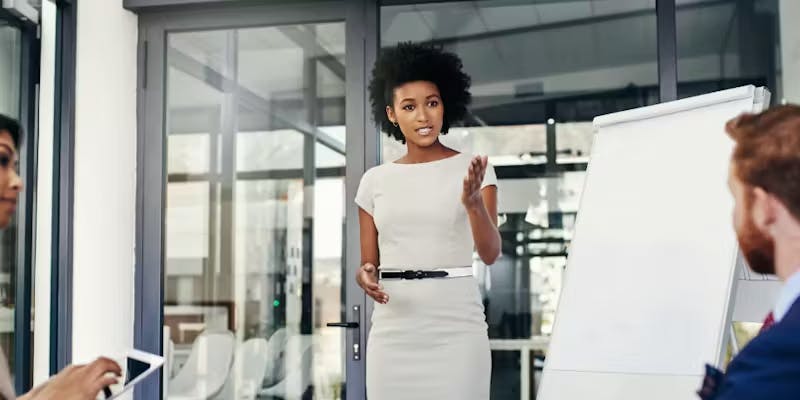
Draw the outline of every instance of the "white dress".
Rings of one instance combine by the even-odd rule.
[[[366,352],[367,400],[489,400],[491,360],[484,310],[476,280],[472,277],[458,278],[411,280],[382,280],[381,284],[389,297],[389,304],[375,304]],[[449,158],[422,164],[403,164],[389,163],[372,168],[363,175],[355,201],[365,211],[373,216],[377,231],[381,269],[411,270],[471,266],[474,245],[469,221],[461,201],[463,181],[472,157],[464,153]],[[482,187],[496,184],[495,172],[491,166],[487,169]]]

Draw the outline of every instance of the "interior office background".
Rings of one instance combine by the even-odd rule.
[[[11,10],[0,15],[0,112],[25,119],[29,138],[21,162],[28,172],[26,198],[34,205],[0,239],[0,344],[10,357],[20,389],[41,381],[64,359],[79,361],[142,341],[142,303],[150,299],[138,280],[155,283],[163,327],[151,341],[162,341],[171,361],[163,381],[174,395],[200,379],[182,366],[210,359],[219,379],[202,384],[219,387],[218,399],[252,392],[263,398],[343,398],[347,344],[342,330],[325,324],[342,319],[344,298],[354,290],[347,253],[347,217],[348,119],[353,103],[364,108],[363,92],[348,91],[348,55],[354,51],[346,30],[359,19],[321,18],[317,14],[346,2],[263,1],[286,15],[282,23],[241,26],[197,21],[167,34],[161,61],[163,144],[144,136],[141,124],[151,123],[136,103],[153,84],[142,77],[143,21],[185,19],[188,9],[135,7],[136,1],[82,0],[75,2],[29,2],[39,17],[38,24]],[[473,79],[473,103],[468,120],[445,137],[446,143],[462,151],[487,154],[498,172],[503,256],[495,266],[474,265],[484,298],[493,350],[493,399],[532,397],[546,352],[589,155],[594,116],[660,102],[662,89],[656,1],[592,0],[577,1],[495,0],[440,2],[383,1],[365,40],[383,48],[407,40],[436,43],[460,55]],[[800,18],[800,4],[790,0],[677,0],[674,14],[677,98],[748,84],[768,86],[774,102],[800,102],[800,30],[792,22]],[[137,251],[149,243],[141,232],[140,203],[160,205],[156,223],[164,225],[157,276],[137,277]],[[378,145],[377,162],[389,162],[402,154],[403,147],[367,128],[364,141]],[[220,4],[220,19],[235,19],[240,3]],[[148,169],[150,150],[163,152],[163,169]],[[263,366],[254,377],[236,370],[237,363]],[[163,192],[140,192],[141,187],[163,183]],[[29,311],[34,321],[25,327],[19,310]],[[74,122],[65,117],[64,103],[74,106]],[[70,332],[65,344],[57,338],[64,331]],[[64,89],[71,71],[74,87]],[[72,72],[68,59],[72,42]]]

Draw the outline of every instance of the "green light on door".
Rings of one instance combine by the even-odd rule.
[[[280,301],[276,299],[276,300],[273,301],[273,306],[275,307],[279,307],[280,305]]]

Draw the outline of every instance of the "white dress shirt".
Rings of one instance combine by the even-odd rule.
[[[800,271],[793,274],[784,284],[780,292],[775,306],[773,310],[773,316],[776,323],[780,321],[788,312],[792,306],[800,296]]]

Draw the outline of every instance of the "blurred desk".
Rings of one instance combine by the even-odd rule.
[[[234,311],[232,303],[223,303],[219,302],[215,303],[200,303],[181,305],[164,304],[164,324],[170,327],[171,338],[176,345],[193,343],[196,336],[205,331],[223,331],[225,330],[233,332],[235,328]]]

